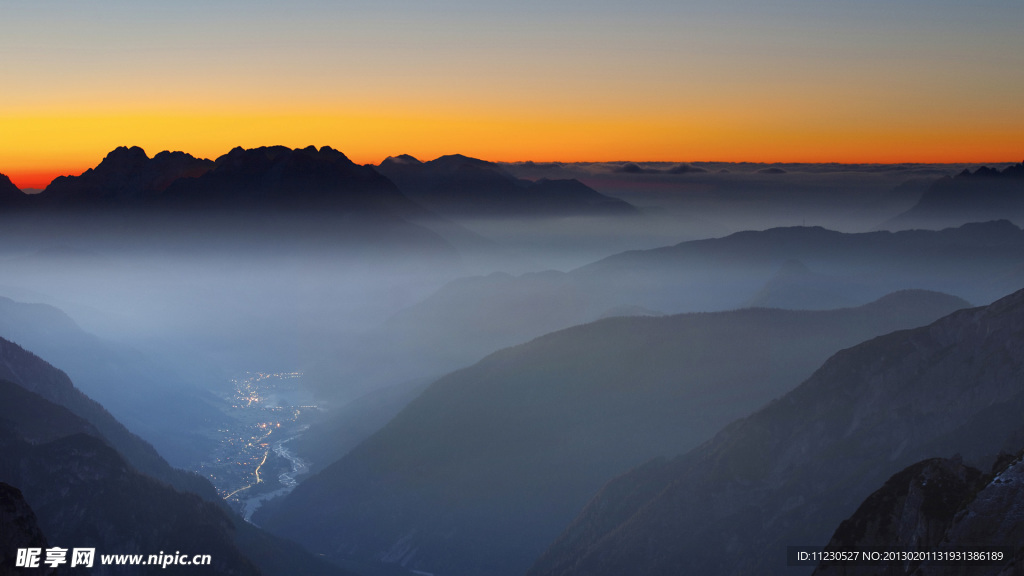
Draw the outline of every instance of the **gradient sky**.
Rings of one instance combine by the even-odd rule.
[[[377,162],[389,155],[408,153],[424,159],[457,152],[493,160],[581,160],[925,162],[1017,162],[1024,158],[1024,8],[1022,0],[947,1],[943,0],[634,1],[444,1],[375,0],[371,2],[227,0],[128,1],[0,0],[0,170],[22,187],[42,187],[56,174],[81,173],[118,145],[140,145],[151,155],[167,148],[213,158],[238,145],[334,146],[358,162]]]

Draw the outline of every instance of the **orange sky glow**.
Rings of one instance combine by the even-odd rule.
[[[12,6],[0,24],[0,82],[11,88],[0,93],[0,170],[22,188],[44,188],[56,175],[77,174],[95,165],[115,146],[141,146],[151,155],[170,149],[214,159],[234,147],[330,145],[360,163],[378,163],[388,155],[411,154],[426,161],[453,152],[495,161],[724,161],[880,163],[994,163],[1024,160],[1024,12],[1014,0],[985,0],[969,7],[954,2],[827,2],[791,0],[770,5],[749,0],[677,2],[646,0],[634,10],[614,2],[528,2],[522,7],[487,1],[405,2],[337,4],[306,0],[287,6],[226,0],[214,6],[188,1],[166,6],[110,0],[90,4],[56,1]]]

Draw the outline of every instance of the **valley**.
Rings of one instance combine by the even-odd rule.
[[[12,422],[4,425],[13,456],[0,461],[0,480],[20,489],[46,537],[65,538],[64,515],[81,507],[57,494],[81,472],[104,463],[100,487],[112,479],[140,488],[132,503],[151,499],[147,481],[118,472],[121,460],[190,497],[224,552],[238,574],[251,562],[267,574],[588,574],[612,558],[617,574],[674,573],[677,550],[713,553],[732,541],[748,543],[751,554],[731,566],[702,564],[707,574],[778,573],[771,536],[819,544],[888,476],[921,459],[963,457],[979,471],[1024,447],[1020,425],[1019,297],[1005,299],[1024,284],[1024,229],[999,195],[1024,183],[1019,167],[870,166],[614,163],[519,166],[454,155],[423,162],[404,155],[375,166],[356,164],[335,149],[236,148],[215,161],[121,147],[91,171],[55,181],[49,190],[12,202],[0,220],[0,335],[56,367],[46,371],[11,344],[9,372]],[[123,534],[149,529],[149,542],[189,542],[196,522],[182,516],[173,528],[119,516],[114,493],[89,504],[108,529],[110,547],[140,548]],[[668,503],[709,531],[706,539],[677,531],[660,541],[646,532],[669,521],[643,510],[677,483],[703,496],[692,506],[681,496]],[[990,190],[986,219],[960,219],[948,195]],[[50,453],[64,456],[90,452],[67,478],[36,487]],[[803,450],[853,462],[843,477],[811,474]],[[987,407],[976,411],[943,370],[974,383]],[[919,198],[930,199],[912,229],[891,224]],[[799,440],[793,454],[765,445],[765,432]],[[36,392],[88,421],[76,424],[30,396]],[[902,404],[891,414],[871,399],[899,391]],[[783,468],[767,467],[758,455],[775,451],[789,459]],[[822,391],[843,382],[841,414]],[[722,495],[743,511],[703,509]],[[637,543],[658,541],[656,551],[634,552]],[[979,524],[943,524],[950,535]],[[872,460],[871,453],[893,453],[891,461]],[[744,487],[763,485],[756,498]]]
[[[290,492],[297,484],[297,478],[308,470],[308,463],[288,448],[287,444],[305,431],[320,407],[301,386],[302,372],[250,373],[231,380],[231,392],[224,397],[230,406],[231,425],[219,429],[212,439],[217,441],[217,449],[195,471],[211,481],[222,498],[246,520],[267,500]]]

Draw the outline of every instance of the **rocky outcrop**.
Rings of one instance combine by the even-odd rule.
[[[48,566],[42,564],[39,568],[16,567],[18,550],[32,548],[44,549],[48,547],[46,539],[39,527],[35,514],[24,498],[19,489],[0,481],[0,574],[8,575],[21,574],[38,576],[54,573]]]
[[[926,460],[910,466],[889,479],[884,486],[869,496],[852,517],[842,522],[825,549],[826,552],[880,550],[923,552],[972,549],[1001,554],[998,560],[986,562],[942,562],[919,560],[866,563],[822,562],[814,572],[814,576],[868,576],[878,574],[929,576],[970,574],[976,576],[1008,576],[1015,573],[1024,552],[1024,466],[1020,453],[1016,456],[1002,455],[989,475],[963,465],[959,458]]]

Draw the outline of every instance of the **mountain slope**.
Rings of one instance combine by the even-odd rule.
[[[38,518],[40,528],[51,544],[63,547],[95,547],[98,554],[156,554],[163,550],[179,550],[186,554],[210,554],[213,560],[211,567],[188,567],[198,573],[217,574],[259,574],[258,570],[238,550],[233,541],[233,525],[221,508],[192,494],[183,494],[132,470],[116,452],[101,440],[89,435],[66,436],[44,444],[34,445],[21,441],[5,429],[0,434],[0,442],[6,455],[2,473],[4,482],[20,487]],[[129,574],[137,572],[137,567],[112,567],[94,569],[95,574]]]
[[[837,353],[798,388],[749,417],[733,422],[707,443],[669,462],[655,463],[613,480],[599,493],[532,568],[530,575],[609,574],[677,574],[682,567],[703,574],[791,574],[795,569],[785,566],[784,549],[791,545],[824,545],[832,529],[893,473],[924,458],[962,454],[965,463],[987,468],[1005,443],[1021,433],[1019,417],[1024,408],[1024,290],[984,307],[958,311],[928,326],[882,336]],[[631,500],[626,497],[640,491],[650,496]]]
[[[756,309],[665,317],[618,317],[568,329],[497,353],[435,382],[384,428],[278,503],[258,512],[255,521],[337,561],[384,562],[432,573],[519,574],[606,479],[653,457],[696,445],[731,419],[788,390],[836,350],[897,328],[921,325],[966,304],[943,294],[912,291],[892,295],[860,308],[814,312]]]
[[[269,535],[231,515],[207,480],[194,474],[171,468],[150,446],[129,432],[98,404],[73,387],[66,375],[13,343],[0,339],[0,442],[4,456],[0,461],[0,480],[22,489],[50,543],[66,547],[74,536],[75,542],[102,541],[108,552],[154,554],[178,542],[181,551],[209,549],[215,560],[213,573],[259,573],[247,558],[269,573],[340,574],[338,570],[313,557],[294,544]],[[123,447],[128,457],[122,456],[114,447]]]
[[[74,382],[76,388],[98,402],[121,422],[156,445],[168,459],[182,466],[211,451],[210,434],[228,420],[217,408],[222,401],[203,391],[168,367],[131,348],[106,341],[85,331],[62,310],[43,304],[18,302],[0,296],[0,336],[33,350],[61,368]],[[155,468],[135,461],[140,448],[131,448],[113,424],[102,424],[104,431],[118,449],[147,474],[163,477]],[[92,421],[92,414],[78,410],[79,414]],[[69,389],[70,383],[65,381],[60,387]]]
[[[258,574],[258,570],[242,556],[233,543],[233,526],[226,514],[218,507],[192,494],[183,494],[165,484],[139,473],[105,442],[98,430],[66,409],[7,380],[0,380],[0,397],[4,401],[0,410],[0,442],[4,455],[0,468],[0,480],[21,489],[38,519],[39,528],[51,544],[63,547],[97,547],[97,554],[153,554],[165,549],[177,549],[189,554],[212,554],[216,561],[211,569],[199,571],[203,573]],[[128,574],[138,568],[96,567],[96,574]]]
[[[216,499],[216,493],[210,483],[194,474],[172,468],[150,445],[129,431],[99,404],[78,390],[65,374],[10,341],[0,338],[0,377],[67,409],[78,417],[90,423],[139,470],[183,490],[198,493],[211,500]]]

